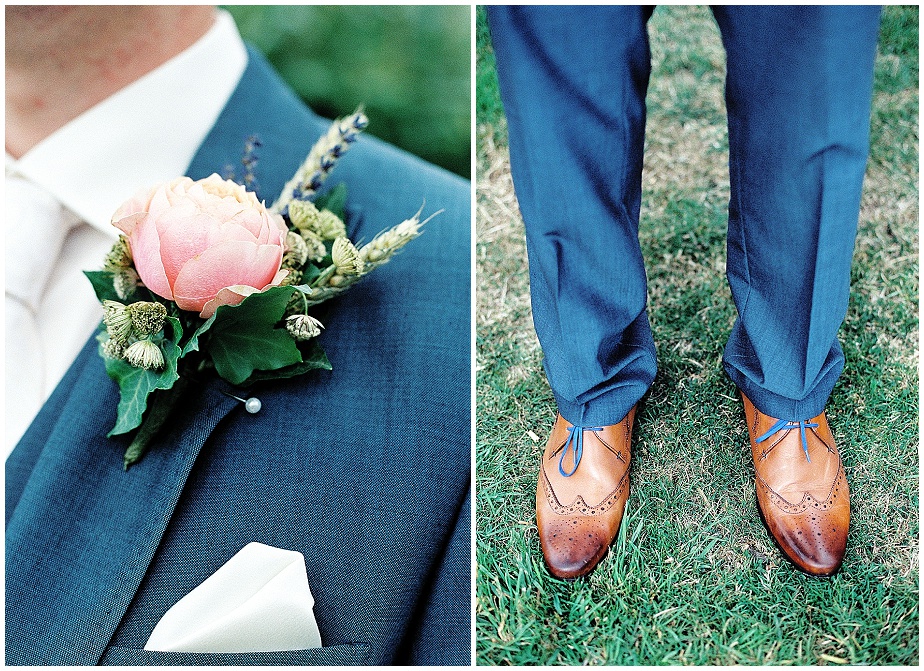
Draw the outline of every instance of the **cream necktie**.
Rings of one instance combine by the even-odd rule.
[[[67,210],[50,194],[40,187],[16,174],[6,176],[5,205],[6,236],[5,337],[6,444],[8,452],[23,434],[50,393],[40,325],[38,318],[43,298],[48,288],[51,275],[70,229],[80,220]]]

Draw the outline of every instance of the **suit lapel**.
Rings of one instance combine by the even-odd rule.
[[[96,664],[137,589],[161,539],[194,462],[211,431],[236,404],[213,384],[188,389],[168,427],[141,461],[125,473],[120,466],[126,440],[105,438],[114,421],[118,390],[100,365],[87,365],[75,385],[34,468],[7,529],[7,587],[6,600],[7,662],[15,664]],[[88,346],[83,356],[96,356]]]
[[[73,366],[81,371],[67,375],[74,385],[67,396],[56,393],[60,410],[57,418],[43,412],[44,421],[54,425],[46,440],[29,451],[34,464],[8,521],[6,543],[6,662],[27,665],[70,665],[98,663],[149,567],[198,454],[217,425],[238,403],[221,392],[225,385],[220,381],[190,386],[167,426],[140,463],[124,473],[120,464],[127,440],[104,437],[114,422],[119,390],[107,376],[91,340]],[[240,84],[186,172],[196,180],[239,161],[247,137],[257,134],[264,143],[257,172],[263,198],[271,202],[326,126],[298,103],[260,56],[251,50],[249,64]],[[43,430],[28,435],[45,437]]]

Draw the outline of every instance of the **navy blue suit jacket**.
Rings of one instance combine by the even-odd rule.
[[[263,410],[254,416],[221,391],[236,391],[218,379],[193,388],[143,460],[125,473],[120,466],[126,440],[105,438],[114,421],[118,394],[90,340],[9,459],[6,468],[6,662],[12,664],[297,664],[470,663],[470,569],[469,456],[470,450],[469,183],[376,140],[364,137],[341,161],[330,180],[348,185],[347,223],[352,238],[366,239],[412,215],[426,198],[427,211],[446,208],[405,251],[327,307],[321,316],[327,328],[320,339],[335,369],[248,389],[262,400]],[[304,553],[324,648],[306,651],[234,654],[191,654],[142,651],[149,634],[165,611],[252,540]],[[239,161],[246,137],[257,134],[263,142],[257,173],[262,197],[271,202],[328,125],[298,101],[259,55],[252,52],[244,77],[187,171],[198,179]]]

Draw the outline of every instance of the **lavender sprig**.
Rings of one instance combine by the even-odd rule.
[[[223,179],[230,180],[245,187],[246,189],[255,193],[259,200],[259,184],[256,178],[255,171],[259,158],[256,151],[263,146],[258,136],[254,135],[247,138],[245,142],[244,151],[241,160],[241,164],[245,170],[240,180],[237,176],[234,166],[230,164],[226,164],[220,174]]]
[[[245,144],[245,150],[241,162],[244,167],[243,184],[248,190],[258,194],[259,186],[255,175],[255,171],[259,158],[257,154],[257,150],[262,147],[262,141],[255,135],[248,138]]]
[[[285,186],[276,202],[272,205],[271,210],[278,213],[284,213],[289,203],[294,199],[302,200],[308,198],[316,193],[338,160],[356,140],[361,132],[368,124],[368,120],[360,107],[351,115],[334,122],[328,132],[317,141],[305,161],[292,178]]]

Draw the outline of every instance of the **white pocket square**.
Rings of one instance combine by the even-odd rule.
[[[308,649],[321,646],[320,634],[313,612],[314,601],[308,584],[304,559],[301,553],[277,548],[255,542],[247,545],[202,583],[168,610],[157,624],[145,646],[145,650],[218,653],[227,652],[261,652]]]

